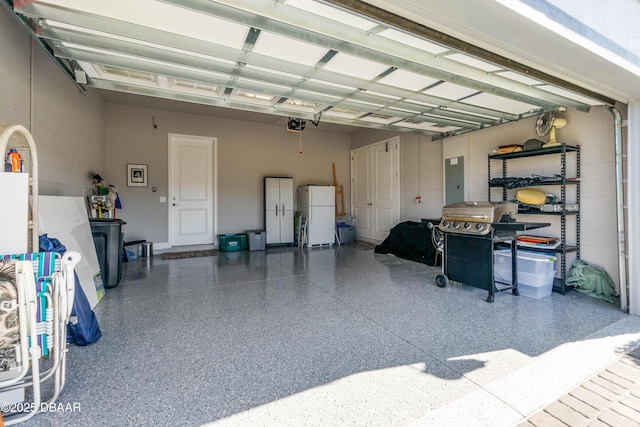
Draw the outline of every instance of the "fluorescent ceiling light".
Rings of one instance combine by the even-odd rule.
[[[371,80],[376,77],[389,68],[387,65],[343,53],[337,53],[323,68],[323,70],[334,72],[349,76],[361,78],[367,80]]]
[[[435,55],[449,51],[449,49],[415,36],[393,29],[386,29],[378,33],[378,35],[397,42],[431,53]]]
[[[319,47],[315,45],[290,38],[263,31],[260,34],[252,50],[253,53],[261,54],[267,56],[300,64],[311,67],[316,65],[327,52],[326,48]]]
[[[377,23],[360,17],[337,8],[316,2],[312,0],[287,0],[285,4],[323,17],[349,26],[363,31],[367,31],[377,26]]]

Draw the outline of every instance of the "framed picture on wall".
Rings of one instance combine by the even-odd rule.
[[[148,186],[147,173],[147,165],[137,164],[127,164],[127,177],[128,175],[127,184],[129,186]]]

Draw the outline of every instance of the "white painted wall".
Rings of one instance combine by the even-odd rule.
[[[39,155],[39,193],[45,195],[84,196],[91,194],[92,175],[102,168],[105,154],[104,135],[104,106],[101,97],[96,93],[82,94],[37,44],[32,47],[30,38],[24,30],[10,15],[4,7],[0,7],[0,122],[8,124],[19,124],[25,126],[33,135]],[[30,163],[29,156],[25,155],[26,167]]]
[[[117,187],[124,207],[116,214],[126,221],[125,241],[144,239],[163,245],[167,242],[168,204],[159,202],[160,197],[168,197],[168,133],[215,137],[218,141],[217,162],[218,186],[218,233],[236,233],[251,229],[263,229],[263,176],[292,176],[296,187],[308,184],[333,185],[332,163],[336,164],[337,182],[344,185],[345,201],[349,200],[349,164],[350,143],[348,134],[307,127],[302,134],[286,131],[285,125],[273,125],[114,104],[107,104],[106,111],[107,135],[107,159],[106,178]],[[148,164],[149,187],[126,187],[126,163]],[[158,128],[154,129],[151,122],[154,115]],[[300,137],[302,135],[302,154],[300,154]],[[154,185],[159,190],[155,193],[151,191]]]
[[[443,203],[442,182],[443,171],[442,152],[442,141],[432,141],[430,137],[406,134],[400,136],[402,146],[401,171],[401,219],[419,222],[423,219],[438,219],[441,215],[441,207]],[[422,203],[415,202],[417,196],[421,197]]]

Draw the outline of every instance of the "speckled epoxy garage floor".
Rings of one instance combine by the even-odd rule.
[[[118,287],[109,290],[95,310],[104,336],[90,347],[69,347],[67,383],[58,402],[80,404],[81,411],[39,414],[26,425],[182,425],[267,426],[420,425],[511,426],[640,344],[640,321],[607,302],[572,292],[536,300],[499,292],[493,304],[485,302],[486,291],[455,283],[443,290],[432,283],[438,268],[364,250],[344,246],[318,249],[279,248],[262,251],[221,253],[215,257],[168,260],[139,258],[124,265],[124,278]]]

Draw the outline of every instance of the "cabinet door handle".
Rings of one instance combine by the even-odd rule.
[[[278,209],[279,207],[276,203],[275,209],[276,207],[275,211],[276,209],[276,216],[278,216]]]
[[[282,216],[284,216],[285,212],[285,208],[283,203],[282,208]]]

